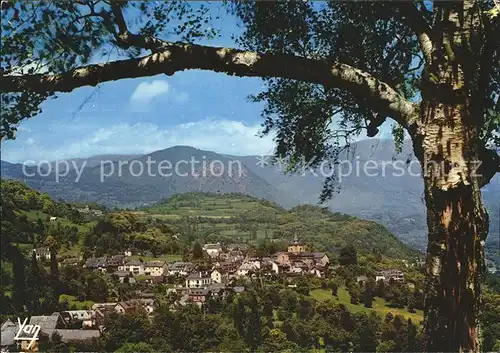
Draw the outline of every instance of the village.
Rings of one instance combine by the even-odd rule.
[[[118,283],[133,285],[139,282],[152,286],[159,284],[167,284],[166,294],[177,298],[170,304],[170,310],[193,303],[201,308],[209,299],[225,298],[230,295],[237,295],[245,291],[244,281],[262,278],[273,279],[280,277],[291,280],[304,276],[324,279],[341,265],[331,265],[329,256],[323,252],[309,252],[306,244],[296,238],[288,244],[287,251],[278,252],[269,257],[258,258],[254,256],[246,244],[205,244],[202,248],[204,255],[211,264],[211,268],[204,268],[195,262],[177,261],[171,263],[161,260],[146,261],[131,259],[132,251],[125,251],[124,254],[107,257],[90,258],[85,261],[75,258],[69,258],[60,262],[59,266],[81,266],[89,270],[112,276]],[[134,298],[122,301],[95,303],[87,310],[68,310],[52,313],[52,315],[32,316],[27,321],[30,327],[39,327],[39,335],[49,337],[56,332],[64,343],[77,343],[99,338],[105,329],[105,318],[112,313],[118,314],[144,312],[152,316],[157,307],[156,295],[151,291],[144,289],[135,291]],[[22,323],[8,320],[1,325],[2,349],[4,350],[17,346],[27,351],[32,340],[16,338]],[[404,273],[396,268],[378,272],[373,280],[388,283],[405,281]],[[52,258],[49,249],[42,247],[33,250],[38,261],[48,261]],[[360,285],[367,280],[367,276],[361,275],[356,278]],[[289,287],[296,286],[290,283]]]

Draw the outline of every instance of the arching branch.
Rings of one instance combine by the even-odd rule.
[[[2,74],[1,93],[26,91],[47,92],[69,92],[81,86],[94,86],[99,83],[129,78],[146,77],[162,74],[172,75],[176,72],[193,69],[209,70],[242,77],[277,77],[293,79],[343,89],[364,100],[372,110],[392,118],[405,127],[409,127],[416,118],[417,105],[407,100],[393,88],[368,73],[343,63],[333,63],[323,60],[311,59],[290,55],[262,53],[227,48],[160,41],[163,46],[161,51],[143,57],[81,67],[61,74],[38,74],[15,76]],[[131,34],[130,43],[140,40],[146,43],[151,39]]]

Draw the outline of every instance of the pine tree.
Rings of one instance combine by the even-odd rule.
[[[372,292],[371,289],[365,289],[364,293],[363,294],[363,302],[365,307],[368,308],[372,308],[373,298]]]
[[[60,290],[59,273],[57,257],[57,253],[59,245],[56,239],[52,236],[48,236],[43,244],[48,247],[50,252],[51,257],[50,262],[51,262],[50,269],[50,284],[52,292],[52,297],[50,301],[53,308],[56,308],[59,300]]]
[[[43,286],[40,270],[38,265],[38,261],[36,258],[36,254],[33,249],[31,259],[31,266],[27,281],[27,286],[30,292],[30,306],[29,310],[33,313],[38,313],[40,308],[40,293]]]
[[[24,306],[26,302],[26,290],[25,267],[25,261],[23,255],[18,248],[12,247],[11,251],[12,253],[11,255],[13,267],[13,285],[12,302],[14,307],[18,313],[24,313]]]
[[[234,303],[233,304],[234,309],[233,310],[233,319],[234,325],[240,337],[244,338],[245,336],[246,318],[246,311],[245,306],[241,298],[236,298]]]
[[[407,322],[407,330],[405,346],[404,348],[406,352],[417,352],[421,350],[421,347],[418,347],[417,336],[417,329],[416,325],[413,324],[411,318],[409,318]]]
[[[201,259],[203,256],[203,251],[202,247],[198,241],[196,241],[193,246],[192,251],[192,255],[193,259]]]
[[[365,307],[370,308],[372,307],[373,299],[375,290],[374,285],[375,287],[374,281],[370,279],[365,282],[365,286],[363,296],[363,302]]]
[[[247,329],[246,336],[246,343],[250,346],[252,351],[255,351],[260,344],[262,343],[261,326],[260,314],[256,296],[252,294],[252,298],[250,302],[250,312],[248,313],[246,329]]]

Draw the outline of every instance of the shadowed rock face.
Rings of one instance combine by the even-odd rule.
[[[78,202],[85,201],[102,203],[108,206],[129,207],[148,205],[175,194],[193,191],[221,193],[239,192],[276,202],[286,208],[306,203],[317,204],[325,177],[330,172],[327,168],[291,175],[284,174],[283,165],[263,163],[261,156],[228,156],[184,146],[176,146],[141,156],[129,155],[107,155],[69,160],[70,171],[57,182],[54,173],[41,177],[33,167],[26,170],[33,177],[24,177],[21,165],[1,161],[2,177],[23,180],[30,186],[48,194],[54,198]],[[393,141],[372,139],[357,142],[349,152],[342,155],[343,165],[342,174],[338,176],[337,191],[332,199],[325,204],[332,210],[351,214],[378,221],[406,242],[420,249],[425,249],[427,230],[423,197],[423,182],[420,175],[420,167],[413,156],[411,144],[406,140],[401,154],[395,154]],[[497,175],[483,190],[483,197],[490,214],[490,234],[486,243],[492,250],[499,247],[499,219],[500,207],[497,199],[500,194],[500,179]],[[163,174],[171,172],[171,176],[162,176],[158,168],[161,160],[170,162],[171,168],[163,169]],[[81,167],[84,162],[85,167],[78,181],[78,174],[71,166]],[[147,168],[148,160],[156,162],[150,164],[150,174]],[[61,164],[60,172],[64,172],[65,165]],[[101,182],[101,170],[106,174]],[[143,173],[139,173],[140,165],[144,167]],[[352,169],[350,173],[348,163]]]

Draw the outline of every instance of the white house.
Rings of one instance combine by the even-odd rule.
[[[203,250],[211,257],[217,257],[222,252],[222,248],[219,242],[216,244],[206,244],[203,246]]]
[[[154,299],[132,299],[127,301],[123,301],[116,304],[114,308],[116,312],[122,314],[128,312],[136,312],[141,309],[145,310],[150,315],[155,309],[155,303]]]
[[[146,275],[155,276],[161,276],[167,273],[167,266],[165,261],[157,260],[153,261],[150,261],[145,263],[144,268],[144,272]]]
[[[105,257],[101,257],[99,258],[90,258],[86,260],[84,267],[85,267],[94,271],[97,271],[105,273],[107,270],[108,259]]]
[[[155,309],[155,303],[154,299],[150,299],[146,298],[144,299],[139,299],[139,301],[144,309],[145,309],[147,313],[151,314]]]
[[[91,311],[95,311],[99,309],[105,310],[109,310],[112,309],[116,306],[117,302],[106,302],[104,303],[94,303],[91,307]]]
[[[82,321],[82,328],[91,328],[92,326],[92,311],[88,310],[68,310],[70,311],[66,311],[63,313],[67,313],[73,320]]]
[[[229,280],[229,273],[226,271],[220,268],[215,268],[211,273],[211,277],[212,283],[216,283],[223,284],[227,283]]]
[[[178,275],[179,276],[185,276],[189,274],[193,267],[192,263],[188,262],[174,262],[173,264],[168,267],[168,274],[172,276]]]
[[[39,260],[49,260],[51,259],[51,255],[50,250],[48,247],[42,247],[38,248],[35,248],[34,250],[36,259]]]
[[[211,273],[211,279],[213,283],[222,283],[222,273],[218,269],[214,269]]]
[[[259,270],[260,266],[257,266],[257,264],[255,262],[251,261],[247,262],[244,262],[238,269],[236,274],[241,277],[246,276],[251,272],[255,272]]]
[[[251,258],[244,261],[247,263],[253,264],[253,266],[259,269],[261,268],[261,260],[256,258]]]
[[[310,270],[310,272],[311,274],[319,278],[322,278],[324,274],[324,270],[323,272],[321,269],[314,267]]]
[[[270,264],[271,264],[271,268],[272,272],[276,273],[274,274],[279,274],[280,272],[278,263],[277,263],[273,261],[271,261]]]
[[[137,260],[132,260],[118,267],[118,271],[122,271],[129,272],[134,275],[141,275],[145,274],[145,268],[143,263]]]
[[[205,276],[200,272],[198,273],[192,274],[186,278],[186,287],[191,288],[204,288],[208,286],[212,283],[212,280],[210,276]]]
[[[307,268],[302,265],[298,263],[295,263],[290,266],[290,272],[293,273],[302,273],[308,270],[307,269]]]
[[[402,271],[395,269],[392,269],[388,270],[383,270],[379,273],[376,275],[381,275],[385,278],[384,281],[388,282],[392,280],[396,282],[404,282],[404,274]]]
[[[53,217],[55,216],[49,218],[50,223],[51,222],[55,222],[57,219],[57,217]]]

